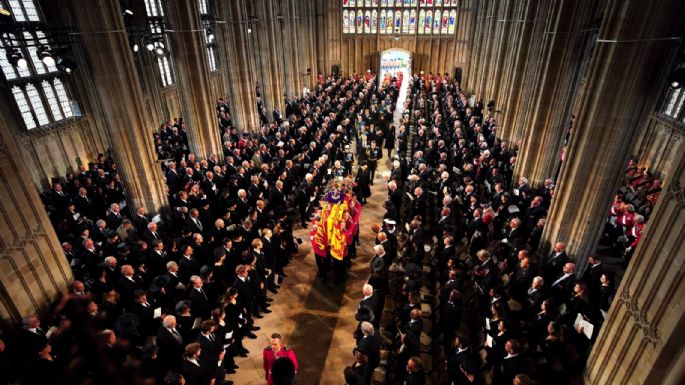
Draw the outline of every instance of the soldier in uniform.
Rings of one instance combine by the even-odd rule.
[[[351,173],[353,163],[354,161],[354,157],[353,153],[351,153],[349,144],[348,144],[344,146],[343,162],[344,166],[347,171]]]
[[[377,164],[378,160],[382,157],[382,152],[381,148],[377,147],[375,139],[371,141],[371,146],[369,150],[368,164],[370,172],[371,181],[371,185],[373,185],[373,181],[375,177],[375,173],[377,168]]]
[[[295,369],[295,374],[297,374],[298,368],[298,363],[294,351],[289,347],[282,344],[282,336],[278,333],[273,333],[271,336],[271,344],[263,350],[263,365],[267,381],[267,385],[273,385],[272,378],[271,379],[273,365],[277,359],[285,357],[291,360]]]

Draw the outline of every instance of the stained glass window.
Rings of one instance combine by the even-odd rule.
[[[342,13],[343,20],[342,27],[343,34],[363,34],[426,35],[447,36],[454,35],[456,28],[456,20],[458,5],[458,0],[348,0],[343,0],[342,5],[344,9]]]

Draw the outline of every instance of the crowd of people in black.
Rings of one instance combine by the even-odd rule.
[[[232,124],[228,101],[220,100],[215,107],[224,151],[201,160],[189,151],[183,119],[169,120],[154,137],[169,193],[169,211],[151,219],[144,207],[127,208],[124,189],[112,157],[103,156],[53,184],[42,196],[76,278],[67,294],[44,319],[29,314],[20,327],[0,338],[0,384],[79,383],[87,381],[122,384],[153,383],[218,385],[238,369],[233,357],[249,355],[241,340],[256,337],[254,321],[271,312],[269,293],[279,290],[286,265],[299,248],[292,227],[306,227],[324,186],[332,178],[354,175],[358,183],[355,193],[363,204],[368,198],[384,148],[393,164],[386,176],[388,192],[383,221],[373,228],[377,235],[369,276],[359,308],[354,364],[344,370],[345,381],[351,385],[371,384],[382,366],[386,383],[406,385],[432,383],[463,384],[564,384],[581,370],[613,297],[612,275],[604,271],[601,257],[589,256],[589,267],[580,275],[560,242],[549,256],[539,256],[537,250],[555,187],[551,179],[532,187],[525,178],[511,180],[518,150],[497,138],[497,124],[478,100],[471,104],[457,82],[447,76],[419,74],[409,80],[410,93],[397,134],[391,119],[398,93],[397,84],[379,88],[372,75],[321,78],[315,89],[301,99],[286,98],[284,118],[277,109],[257,133],[240,133]],[[622,192],[612,210],[606,237],[635,247],[640,221],[626,202],[638,199],[644,211],[658,195],[659,183],[631,170],[628,178],[634,185]]]
[[[256,338],[254,320],[271,313],[269,292],[276,293],[285,275],[283,269],[298,249],[299,240],[293,236],[294,221],[305,228],[323,185],[338,174],[340,163],[350,162],[345,148],[359,138],[354,123],[358,114],[385,115],[393,108],[398,93],[395,86],[377,87],[374,77],[327,77],[311,92],[300,99],[287,98],[285,119],[275,110],[273,120],[256,133],[240,133],[232,125],[227,101],[217,102],[217,118],[225,153],[200,159],[188,151],[185,123],[181,119],[169,120],[155,135],[156,147],[163,166],[170,201],[169,210],[151,218],[145,207],[127,208],[124,190],[113,159],[102,156],[76,173],[53,181],[51,190],[42,194],[76,279],[47,317],[27,316],[19,327],[2,334],[0,341],[0,384],[77,383],[87,382],[123,384],[152,383],[215,385],[229,383],[224,375],[237,371],[234,357],[250,354],[241,342],[246,338]],[[273,384],[284,384],[274,377]]]
[[[353,364],[344,373],[347,384],[363,385],[384,377],[389,384],[425,384],[428,379],[434,384],[566,384],[580,373],[612,299],[614,287],[611,273],[605,272],[601,257],[589,256],[589,267],[579,275],[573,260],[565,252],[565,244],[558,242],[550,255],[538,255],[537,250],[555,187],[551,178],[539,186],[531,186],[526,179],[512,180],[518,149],[497,138],[497,123],[484,109],[480,100],[470,103],[457,82],[446,76],[420,74],[413,77],[400,132],[410,134],[411,157],[396,156],[389,176],[385,218],[372,229],[377,232],[375,254],[370,266],[371,276],[365,286],[357,315],[359,324]]]

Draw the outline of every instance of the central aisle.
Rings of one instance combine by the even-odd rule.
[[[379,162],[379,169],[368,204],[364,206],[360,220],[360,245],[357,250],[358,257],[352,262],[344,289],[322,284],[316,277],[317,268],[309,241],[309,228],[294,230],[295,237],[300,237],[303,241],[298,254],[285,269],[287,275],[271,306],[272,312],[254,323],[262,329],[256,332],[257,339],[244,339],[244,345],[251,353],[245,358],[236,357],[236,362],[240,367],[236,374],[227,377],[240,385],[262,385],[266,383],[262,366],[262,351],[269,343],[270,333],[279,332],[284,336],[285,343],[294,349],[299,362],[298,384],[338,385],[344,382],[342,375],[344,368],[353,362],[352,351],[355,346],[353,335],[357,325],[355,315],[358,304],[362,297],[361,288],[370,275],[369,265],[372,255],[375,236],[371,229],[372,224],[381,222],[385,212],[382,206],[387,196],[385,183],[380,176],[381,172],[387,169],[385,162]]]
[[[303,242],[299,247],[299,252],[285,269],[287,275],[278,293],[272,296],[274,300],[271,307],[272,312],[254,323],[262,329],[255,332],[257,339],[244,339],[243,344],[250,352],[247,358],[236,357],[236,362],[240,367],[236,373],[227,377],[237,385],[266,385],[263,367],[262,351],[269,343],[269,336],[274,332],[281,333],[286,344],[293,348],[299,362],[299,370],[295,382],[300,385],[339,385],[344,383],[343,369],[353,363],[352,351],[355,346],[353,334],[357,326],[355,316],[358,304],[362,297],[361,288],[370,276],[369,264],[373,253],[375,236],[370,227],[376,223],[380,224],[385,212],[383,205],[387,197],[387,183],[381,177],[383,171],[388,170],[387,152],[383,152],[384,158],[379,162],[371,197],[363,208],[360,220],[360,245],[357,249],[357,258],[352,261],[344,288],[323,284],[316,278],[317,268],[309,240],[311,225],[306,229],[296,228],[293,236],[301,238]],[[398,99],[397,107],[393,117],[396,128],[401,116],[400,110],[406,98],[410,74],[406,73]]]

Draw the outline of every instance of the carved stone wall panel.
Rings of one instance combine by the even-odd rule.
[[[674,161],[681,153],[685,151],[685,142],[682,137],[685,132],[685,124],[673,120],[657,113],[653,113],[645,125],[642,136],[636,142],[634,152],[638,161],[638,165],[658,174],[658,176],[668,180],[668,177],[674,173]]]
[[[22,161],[22,151],[13,135],[20,122],[3,114],[0,118],[0,195],[4,197],[0,202],[0,300],[0,318],[7,321],[16,321],[21,317],[33,312],[40,312],[61,293],[65,291],[69,282],[73,279],[68,263],[59,246],[59,242],[53,230],[27,169],[27,163]]]

